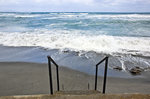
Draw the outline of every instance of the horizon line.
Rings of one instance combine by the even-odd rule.
[[[123,12],[115,11],[117,12],[109,11],[111,12],[107,11],[100,11],[102,12],[98,11],[88,11],[90,12],[86,11],[0,11],[0,13],[4,13],[2,12],[9,13],[14,13],[18,12],[23,13],[38,13],[36,12],[41,13],[39,12],[44,13],[150,13],[150,12],[144,11],[146,12],[137,12],[139,11],[132,12],[128,11],[130,12]]]

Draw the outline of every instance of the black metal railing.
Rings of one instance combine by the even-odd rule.
[[[51,62],[56,66],[56,70],[57,82],[57,91],[59,91],[59,73],[58,69],[59,67],[53,59],[49,56],[47,56],[48,60],[48,64],[49,72],[49,76],[50,90],[50,94],[53,94],[53,89],[52,76],[51,63]]]
[[[52,75],[51,62],[56,66],[56,70],[57,82],[57,91],[59,91],[59,73],[58,69],[59,67],[53,59],[49,56],[47,56],[48,60],[49,75],[50,90],[50,94],[53,94],[53,88]],[[98,67],[101,63],[105,61],[105,68],[104,73],[103,88],[103,92],[101,93],[105,94],[106,84],[107,74],[108,60],[108,56],[106,57],[100,61],[100,62],[96,64],[96,68],[95,81],[95,90],[97,90],[97,83],[98,71]],[[89,89],[89,84],[88,87]]]
[[[105,67],[104,74],[103,87],[103,92],[101,93],[105,94],[106,84],[107,74],[108,60],[108,56],[105,57],[105,58],[100,61],[100,62],[96,64],[96,68],[95,81],[95,90],[97,90],[97,81],[98,71],[98,67],[101,63],[105,61]]]

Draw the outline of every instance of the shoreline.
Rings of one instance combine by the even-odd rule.
[[[46,63],[47,65],[47,55],[50,55],[55,60],[58,65],[63,66],[76,70],[83,72],[85,72],[91,75],[95,75],[95,65],[102,59],[107,55],[103,53],[101,53],[91,52],[81,53],[73,51],[61,51],[57,49],[50,49],[52,50],[45,49],[38,47],[14,47],[4,46],[0,45],[0,62],[22,62],[41,63]],[[138,67],[143,69],[141,70],[145,70],[145,68],[149,68],[148,65],[148,64],[142,62],[146,62],[149,63],[149,59],[148,57],[145,61],[145,58],[141,58],[138,56],[130,57],[130,55],[118,56],[114,56],[110,55],[109,57],[109,61],[108,76],[113,77],[133,78],[133,76],[129,74],[126,70],[130,70],[135,67]],[[100,67],[99,65],[99,71],[101,71],[97,74],[100,76],[103,76],[104,67],[104,63],[102,63]],[[120,71],[115,70],[115,68],[118,68],[119,66]],[[135,76],[139,76],[141,75],[137,75]],[[135,61],[136,59],[136,63]],[[123,62],[125,63],[122,63]],[[143,65],[144,64],[146,65]]]
[[[48,94],[49,92],[49,83],[48,72],[48,68],[47,64],[36,63],[20,62],[0,62],[0,96],[20,95],[42,94]],[[144,77],[126,78],[109,77],[108,76],[107,81],[106,93],[140,93],[149,94],[150,92],[150,87],[149,83],[150,73],[148,72],[142,75],[146,75]],[[75,70],[66,67],[60,66],[59,70],[60,76],[60,90],[88,90],[88,82],[89,84],[89,89],[92,90],[94,89],[94,83],[95,79],[94,76]],[[56,76],[55,68],[52,64],[53,84],[55,90],[56,88],[56,83],[55,85],[56,79],[55,75]],[[103,78],[99,76],[98,79],[98,90],[101,91],[102,89],[102,80]]]

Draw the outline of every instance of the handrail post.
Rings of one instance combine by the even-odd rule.
[[[50,89],[50,93],[53,94],[53,90],[52,77],[51,67],[51,63],[50,56],[47,56],[48,60],[48,64],[49,72],[49,77]]]
[[[95,90],[97,90],[97,79],[98,71],[98,67],[104,60],[105,62],[105,67],[104,74],[103,87],[103,94],[105,94],[106,84],[107,75],[108,61],[108,56],[106,57],[100,61],[100,62],[96,64],[96,68],[95,81]]]
[[[105,63],[105,69],[104,76],[103,89],[103,94],[105,94],[106,85],[107,73],[108,62],[108,58],[107,56]]]
[[[56,71],[57,83],[57,91],[59,91],[59,73],[58,69],[59,67],[54,60],[50,57],[50,61],[56,66]]]
[[[57,80],[57,91],[59,91],[59,75],[58,66],[56,66],[56,70]]]
[[[53,59],[49,56],[47,56],[48,60],[49,72],[49,76],[50,86],[51,94],[53,94],[53,90],[52,79],[52,75],[51,66],[51,62],[56,66],[56,70],[57,84],[57,91],[59,91],[60,90],[59,85],[59,70],[58,72],[59,67]]]
[[[98,69],[98,65],[96,65],[96,69],[95,80],[95,90],[97,90],[97,75]]]

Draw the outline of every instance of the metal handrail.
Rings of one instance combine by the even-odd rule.
[[[107,74],[108,60],[108,56],[105,57],[105,58],[100,61],[100,62],[96,64],[96,68],[95,81],[95,90],[97,90],[97,77],[98,71],[98,67],[101,63],[105,61],[105,69],[104,74],[103,87],[103,94],[105,94],[106,84]]]
[[[57,91],[59,91],[59,73],[58,69],[59,67],[53,59],[49,56],[47,56],[48,60],[49,73],[49,77],[50,89],[50,93],[53,94],[53,89],[52,76],[51,66],[51,62],[56,66],[56,70],[57,82]]]
[[[48,60],[49,75],[50,91],[50,94],[53,94],[53,89],[52,76],[51,63],[51,62],[56,66],[56,70],[57,82],[57,91],[59,91],[59,73],[58,69],[59,67],[53,59],[49,56],[47,56]],[[98,67],[101,63],[105,61],[105,67],[104,76],[103,89],[103,94],[105,94],[106,84],[107,74],[108,60],[108,56],[106,56],[106,57],[96,64],[96,68],[95,81],[95,90],[97,90],[97,81]]]

